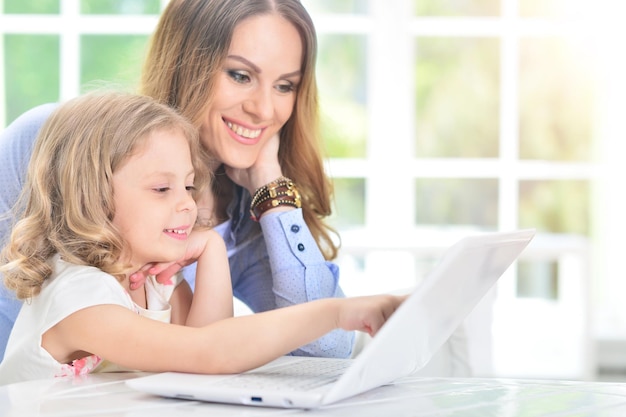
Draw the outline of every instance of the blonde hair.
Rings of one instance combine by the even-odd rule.
[[[281,130],[280,137],[279,159],[284,175],[294,180],[302,195],[303,216],[326,259],[331,260],[337,256],[338,244],[333,241],[332,236],[339,236],[324,220],[332,211],[332,183],[324,171],[318,120],[318,95],[315,73],[317,42],[314,24],[299,0],[171,0],[162,15],[152,39],[143,70],[141,82],[141,92],[175,108],[199,127],[214,95],[215,81],[228,52],[233,32],[239,23],[250,17],[266,14],[277,14],[293,24],[300,34],[303,49],[302,78],[298,88],[293,114]],[[219,176],[218,181],[228,181],[226,176]],[[215,191],[219,197],[219,187]]]
[[[210,174],[206,168],[206,159],[200,146],[196,127],[172,109],[148,97],[112,91],[96,91],[69,101],[59,106],[45,122],[36,140],[28,169],[27,178],[16,210],[23,213],[13,228],[9,241],[2,251],[0,269],[3,273],[6,287],[15,291],[18,299],[28,299],[37,295],[52,271],[47,261],[56,252],[65,260],[75,264],[94,266],[121,279],[127,268],[120,260],[120,255],[126,243],[112,223],[115,212],[112,183],[112,175],[145,141],[151,132],[165,130],[180,132],[188,139],[196,175],[196,185],[201,188],[209,186]]]

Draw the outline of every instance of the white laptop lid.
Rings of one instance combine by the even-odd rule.
[[[515,260],[534,236],[534,230],[521,230],[512,232],[487,233],[463,238],[447,250],[439,262],[398,309],[355,360],[338,360],[352,362],[345,372],[330,385],[316,389],[308,389],[301,393],[289,386],[279,390],[259,389],[244,386],[240,388],[231,383],[226,384],[226,378],[244,379],[239,375],[206,375],[175,373],[164,373],[128,380],[127,384],[138,390],[162,396],[218,402],[280,407],[312,408],[338,401],[388,383],[423,368],[498,279]],[[292,362],[314,362],[320,358],[284,357],[263,367],[250,371],[257,374],[276,370],[280,365],[288,364],[293,370]]]

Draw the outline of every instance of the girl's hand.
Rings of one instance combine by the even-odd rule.
[[[211,229],[209,230],[193,230],[189,237],[187,249],[185,256],[181,259],[176,261],[170,262],[150,263],[145,265],[129,277],[130,281],[130,289],[135,290],[143,286],[148,275],[155,275],[158,282],[162,284],[168,284],[173,276],[185,266],[189,265],[195,262],[203,252],[209,239],[223,238],[215,231]]]
[[[253,165],[246,169],[239,169],[226,166],[225,169],[226,173],[233,182],[249,190],[250,194],[253,195],[256,189],[282,176],[282,171],[278,159],[278,152],[280,140],[278,131],[267,142],[259,154],[258,158]]]
[[[377,296],[354,297],[350,298],[340,299],[340,304],[337,316],[337,327],[347,330],[355,330],[365,332],[372,336],[376,334],[382,326],[408,296],[406,295],[399,296],[389,295],[375,295]]]

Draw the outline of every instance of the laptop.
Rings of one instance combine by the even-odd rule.
[[[483,233],[463,238],[448,249],[435,266],[394,313],[355,359],[320,358],[285,356],[258,368],[237,375],[210,375],[169,372],[144,376],[125,381],[129,386],[137,390],[160,396],[212,402],[288,408],[316,408],[339,401],[392,382],[423,368],[499,278],[517,258],[535,235],[535,230],[530,229],[510,232]]]

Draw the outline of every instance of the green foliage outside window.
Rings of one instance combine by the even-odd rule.
[[[141,68],[148,40],[148,36],[136,35],[83,35],[81,39],[81,86],[83,90],[89,90],[93,85],[97,86],[99,82],[112,83],[130,90],[136,90],[141,72]]]
[[[521,39],[520,46],[520,158],[525,159],[533,159],[567,161],[590,161],[592,157],[592,123],[594,110],[593,83],[591,72],[587,64],[589,60],[581,50],[575,51],[570,43],[562,39],[544,38]]]
[[[81,0],[80,8],[82,14],[125,14],[132,15],[155,14],[160,14],[160,0]]]
[[[415,143],[416,157],[499,157],[499,40],[490,38],[418,38],[416,42],[416,55],[415,78],[416,88]]]
[[[60,11],[60,0],[2,0],[4,3],[4,7],[2,10],[2,2],[0,2],[0,11],[9,14],[58,14]]]
[[[343,0],[339,1],[335,0],[303,0],[302,2],[310,13],[320,13],[359,14],[367,13],[369,0]]]
[[[22,113],[40,104],[59,101],[59,79],[60,75],[59,52],[59,35],[23,35],[4,35],[4,58],[6,109],[6,120],[8,124]]]
[[[321,131],[329,156],[334,157],[365,157],[367,136],[367,99],[365,94],[366,86],[366,40],[363,36],[353,35],[319,35],[319,53],[317,67],[317,75],[320,93],[320,113]]]
[[[577,180],[544,180],[540,181],[522,181],[519,186],[520,190],[519,207],[520,215],[519,224],[521,228],[533,227],[543,232],[554,233],[589,235],[591,230],[590,223],[590,200],[591,190],[589,181]]]
[[[496,16],[500,14],[500,0],[414,0],[414,6],[416,15],[421,16]]]
[[[416,194],[416,216],[415,221],[417,225],[440,226],[445,227],[454,225],[459,226],[478,226],[493,229],[497,228],[498,222],[498,181],[494,179],[419,179],[415,180]]]
[[[346,178],[336,178],[333,180],[334,186],[334,197],[335,207],[333,207],[333,214],[330,219],[334,227],[338,229],[345,229],[357,226],[363,226],[365,222],[365,181],[362,179]]]

